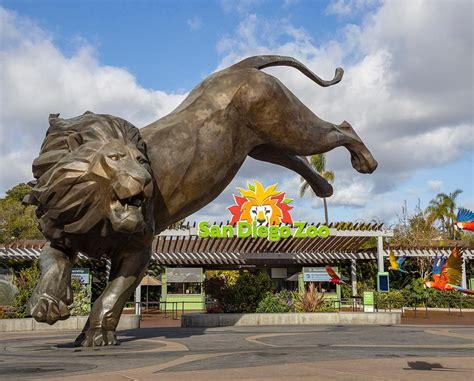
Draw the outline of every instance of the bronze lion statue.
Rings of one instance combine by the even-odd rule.
[[[289,168],[305,178],[318,196],[327,197],[333,193],[332,186],[311,168],[305,156],[324,153],[342,145],[349,150],[353,167],[361,173],[372,173],[378,164],[348,122],[337,125],[320,119],[302,103],[276,78],[259,70],[271,66],[292,66],[322,87],[339,83],[344,72],[339,67],[333,80],[324,81],[295,59],[281,56],[254,56],[213,74],[200,83],[173,112],[140,130],[121,118],[87,112],[82,116],[62,120],[57,113],[50,116],[50,126],[38,157],[33,163],[34,187],[26,202],[36,205],[40,228],[48,241],[40,255],[41,277],[29,304],[30,313],[36,320],[52,324],[69,316],[68,306],[72,301],[71,270],[78,252],[93,258],[105,256],[111,260],[111,271],[107,286],[93,306],[87,323],[76,341],[76,345],[91,346],[116,344],[115,330],[125,303],[141,280],[151,256],[153,237],[171,224],[195,212],[216,198],[232,180],[247,156]]]

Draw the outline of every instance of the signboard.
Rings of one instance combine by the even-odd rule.
[[[330,282],[331,279],[324,267],[304,267],[303,270],[303,278],[304,282]]]
[[[367,291],[363,292],[363,300],[364,312],[374,312],[374,303],[375,305],[374,298],[374,292],[370,291]]]
[[[89,269],[87,268],[73,268],[72,270],[72,274],[71,276],[76,278],[77,279],[78,279],[81,284],[88,285],[90,282],[90,278]]]
[[[377,291],[382,292],[389,292],[389,274],[386,272],[379,272],[377,275]]]
[[[255,179],[253,183],[247,182],[247,189],[238,188],[240,195],[234,194],[234,204],[227,208],[232,216],[228,225],[212,224],[208,221],[199,221],[198,226],[198,231],[197,235],[201,238],[230,238],[234,237],[243,238],[265,238],[271,241],[277,241],[291,237],[298,238],[327,238],[330,234],[330,229],[324,225],[315,226],[302,221],[293,221],[291,214],[294,207],[291,203],[293,199],[286,197],[286,192],[277,190],[277,183],[266,187]]]

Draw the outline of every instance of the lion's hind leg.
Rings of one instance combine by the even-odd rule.
[[[71,304],[73,300],[71,285],[71,275],[72,267],[75,257],[75,253],[71,253],[67,254],[60,250],[52,247],[48,242],[43,248],[40,257],[41,276],[28,303],[28,308],[29,314],[35,318],[38,322],[44,322],[53,325],[56,321],[67,319],[70,314],[67,306]]]
[[[362,173],[371,173],[377,168],[378,164],[372,155],[363,142],[359,137],[351,125],[346,121],[344,121],[339,125],[337,127],[340,131],[347,136],[349,143],[344,146],[350,151],[351,157],[351,161],[353,168]]]
[[[345,122],[338,125],[320,119],[278,80],[264,73],[256,71],[250,74],[249,81],[252,85],[242,86],[234,98],[232,103],[242,116],[248,121],[245,125],[250,127],[260,139],[262,144],[269,144],[286,152],[302,156],[306,156],[324,153],[341,146],[345,147],[350,151],[352,164],[355,169],[362,173],[370,173],[376,169],[377,163],[368,149],[349,123]]]
[[[312,168],[306,157],[302,157],[290,154],[281,150],[275,148],[270,145],[261,145],[254,148],[248,155],[257,160],[268,162],[285,167],[301,175],[309,184],[317,196],[322,197],[330,197],[333,193],[333,189],[326,179],[325,179]]]

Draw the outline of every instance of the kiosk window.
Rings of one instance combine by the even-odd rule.
[[[201,294],[201,283],[197,283],[196,282],[192,283],[168,283],[167,286],[167,293],[170,294]]]
[[[323,293],[336,293],[336,284],[331,282],[314,282],[316,287],[316,291]],[[310,282],[305,282],[305,288],[307,292],[309,289],[309,283],[312,283]]]

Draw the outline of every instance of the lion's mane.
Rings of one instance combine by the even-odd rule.
[[[47,239],[61,243],[67,234],[82,234],[94,227],[102,237],[111,234],[110,225],[104,220],[104,216],[97,212],[100,208],[100,204],[108,195],[100,191],[100,185],[90,168],[99,149],[112,139],[122,140],[126,145],[131,143],[146,157],[146,147],[138,129],[128,122],[120,118],[109,115],[103,115],[87,112],[81,116],[69,119],[59,118],[59,114],[52,114],[49,118],[50,126],[43,142],[39,156],[33,161],[33,172],[35,179],[32,191],[25,199],[25,203],[32,204],[38,207],[36,212],[41,230]]]

